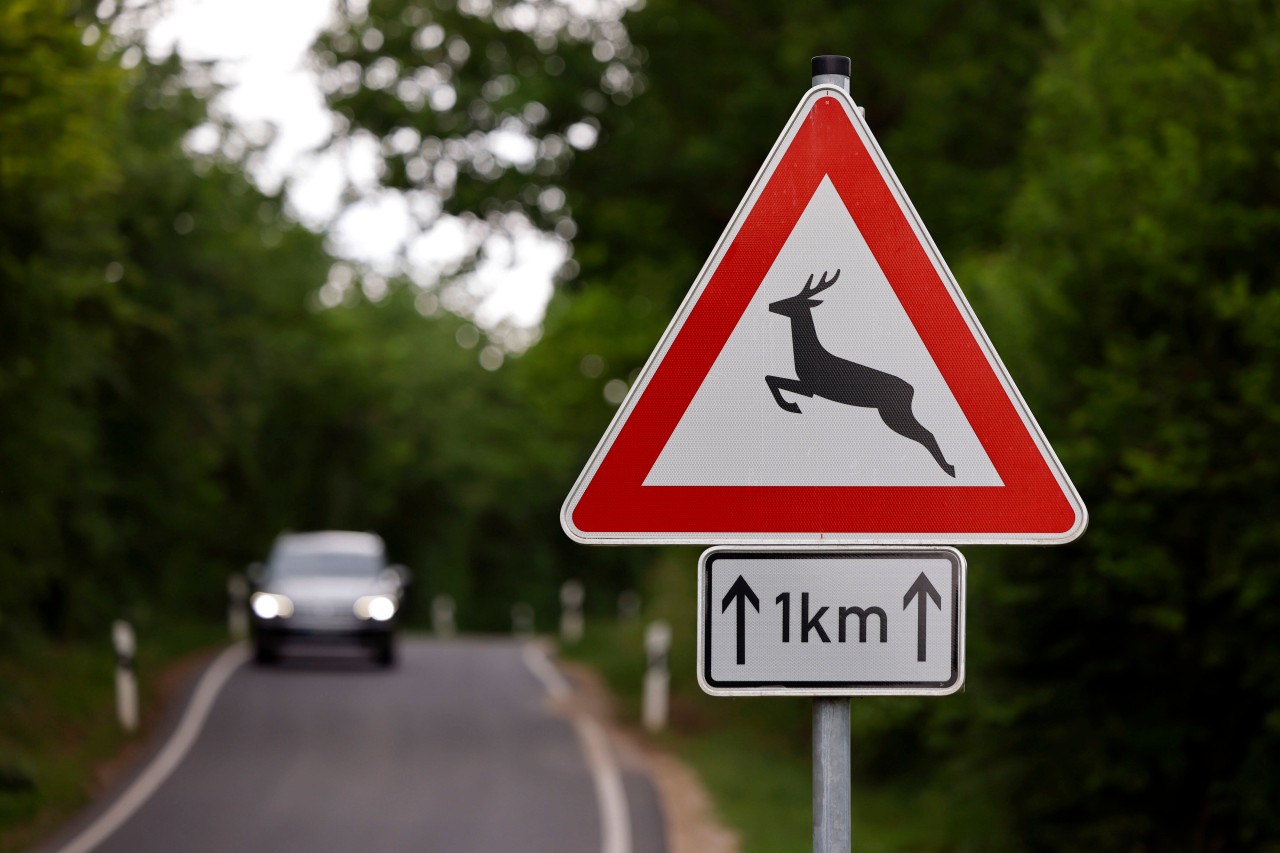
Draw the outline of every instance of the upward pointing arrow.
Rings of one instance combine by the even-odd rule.
[[[918,644],[917,661],[923,663],[926,659],[926,638],[927,602],[930,597],[941,611],[942,605],[940,594],[922,571],[904,597],[904,610],[909,606],[913,597],[918,599]]]
[[[741,574],[738,579],[732,584],[722,601],[722,611],[723,613],[736,598],[737,602],[736,617],[736,664],[741,665],[745,664],[745,620],[746,616],[745,607],[748,600],[755,610],[759,613],[759,599]]]

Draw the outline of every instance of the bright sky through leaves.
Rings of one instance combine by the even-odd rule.
[[[313,39],[331,19],[331,0],[173,0],[168,13],[149,26],[146,43],[153,56],[164,56],[176,48],[186,61],[216,60],[215,79],[227,87],[214,108],[233,120],[252,139],[267,139],[273,126],[274,138],[263,157],[252,161],[251,171],[257,184],[271,192],[288,180],[289,207],[301,221],[315,228],[329,227],[334,252],[388,274],[397,272],[397,253],[404,246],[406,271],[419,285],[428,286],[450,270],[482,237],[451,217],[442,216],[423,234],[413,217],[413,205],[432,207],[432,198],[410,198],[394,191],[376,190],[377,142],[359,135],[346,142],[343,153],[313,153],[327,138],[333,126],[313,71],[307,67],[306,52]],[[563,244],[528,228],[512,242],[494,246],[469,281],[469,290],[479,301],[470,310],[479,323],[489,328],[505,320],[518,326],[537,325],[551,293],[551,276],[565,258]],[[511,162],[522,160],[532,146],[524,137],[490,139],[496,154]],[[188,144],[194,151],[208,151],[218,144],[218,133],[206,125],[188,136]],[[341,212],[344,172],[359,189],[371,191],[365,199]]]

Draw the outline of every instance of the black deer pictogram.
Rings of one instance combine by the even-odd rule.
[[[794,296],[771,303],[768,310],[790,319],[797,379],[766,375],[765,380],[779,406],[788,412],[801,413],[800,406],[784,398],[780,392],[785,391],[807,397],[819,397],[850,406],[876,409],[884,423],[893,431],[922,445],[949,476],[955,477],[955,467],[947,462],[933,434],[918,421],[911,410],[915,387],[899,377],[835,356],[824,349],[818,338],[811,309],[823,303],[813,297],[835,284],[841,271],[828,280],[826,271],[815,287],[812,274],[801,291]]]

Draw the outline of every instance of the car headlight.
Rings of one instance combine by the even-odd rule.
[[[375,621],[388,621],[394,616],[397,606],[394,599],[385,595],[363,596],[356,601],[353,609],[356,616],[361,619],[371,619]]]
[[[283,595],[263,592],[255,592],[250,600],[250,605],[254,613],[259,617],[265,620],[277,618],[288,618],[294,613],[294,603],[287,597]]]

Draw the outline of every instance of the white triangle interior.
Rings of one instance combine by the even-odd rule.
[[[824,177],[644,482],[645,486],[999,486],[1003,483],[830,179]],[[837,283],[817,297],[822,304],[811,309],[820,342],[833,355],[902,378],[916,389],[911,407],[917,421],[933,434],[956,476],[948,476],[922,444],[891,431],[875,408],[860,408],[783,391],[784,398],[799,404],[801,414],[785,411],[776,403],[764,377],[796,378],[790,319],[768,311],[770,303],[798,294],[810,275],[832,274],[840,269]]]

